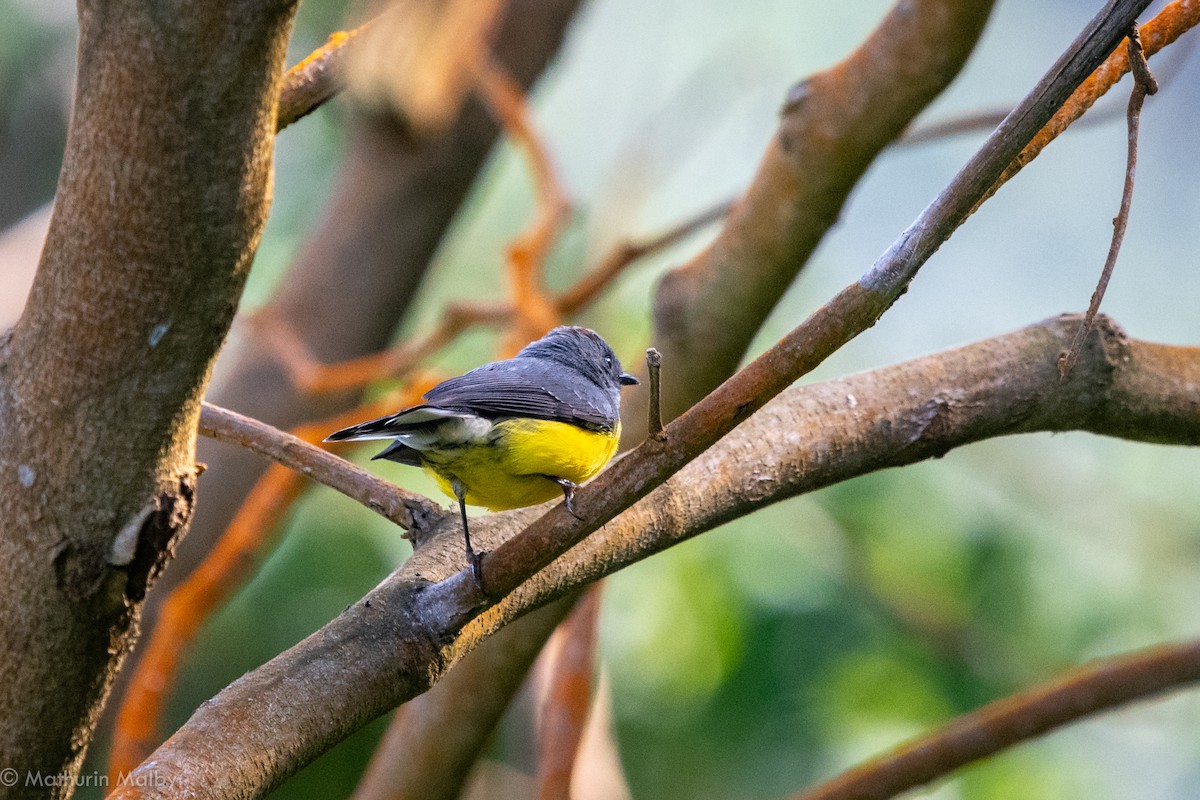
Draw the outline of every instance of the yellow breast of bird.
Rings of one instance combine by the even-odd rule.
[[[592,431],[567,423],[529,419],[512,419],[499,422],[492,427],[485,443],[440,452],[428,451],[421,454],[425,467],[445,494],[454,497],[449,481],[456,477],[467,489],[466,503],[496,511],[533,505],[561,496],[562,488],[545,476],[564,478],[575,483],[582,483],[599,472],[615,453],[620,430],[619,423],[614,431]]]

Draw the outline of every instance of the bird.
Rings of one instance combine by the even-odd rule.
[[[624,370],[609,344],[593,330],[577,326],[559,326],[520,350],[514,358],[488,363],[442,382],[423,394],[423,403],[333,432],[324,441],[394,440],[373,458],[424,468],[447,496],[457,500],[463,526],[466,556],[476,583],[482,586],[481,556],[471,545],[466,505],[476,505],[495,511],[535,505],[562,494],[567,511],[574,515],[573,494],[578,485],[598,473],[614,456],[620,432],[621,389],[639,382]]]

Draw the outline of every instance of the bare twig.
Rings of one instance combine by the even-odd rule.
[[[1030,690],[1004,698],[955,719],[943,727],[862,764],[813,789],[794,796],[796,800],[882,800],[944,776],[955,769],[1092,714],[1200,681],[1200,641],[1185,644],[1159,646],[1085,665],[1056,680]]]
[[[286,72],[279,100],[276,128],[280,131],[310,113],[337,94],[344,87],[343,71],[351,42],[374,24],[374,20],[352,30],[334,32],[323,45]]]
[[[389,349],[350,360],[331,364],[321,363],[303,342],[290,322],[268,307],[253,314],[248,320],[271,344],[275,355],[295,386],[305,393],[326,393],[358,388],[373,381],[400,376],[417,367],[420,362],[445,347],[464,331],[479,326],[501,327],[510,324],[514,314],[513,305],[457,302],[447,306],[432,330]],[[628,266],[673,244],[720,219],[733,201],[725,201],[701,212],[644,241],[618,244],[571,287],[552,299],[561,316],[568,317],[578,313],[597,299]]]
[[[114,729],[108,770],[112,786],[144,759],[158,741],[158,729],[166,700],[185,653],[203,623],[242,584],[262,550],[273,542],[283,516],[308,485],[305,475],[329,477],[330,473],[318,463],[314,468],[315,453],[331,458],[311,443],[319,442],[329,431],[414,401],[423,387],[412,387],[402,400],[390,395],[368,406],[299,427],[291,434],[264,425],[259,429],[247,425],[233,413],[205,403],[201,425],[205,433],[236,442],[260,453],[287,454],[291,462],[276,461],[257,483],[222,536],[200,564],[164,601],[157,624],[152,630],[121,703]],[[371,495],[360,492],[350,497],[359,501]],[[375,510],[395,522],[381,507]],[[308,449],[295,449],[297,440]],[[345,463],[351,473],[356,467]]]
[[[422,496],[397,487],[378,478],[370,473],[295,436],[258,421],[205,402],[200,415],[200,433],[212,438],[241,445],[339,491],[385,517],[405,530],[412,529],[421,518],[440,518],[445,512],[433,502]]]
[[[1114,46],[1111,55],[1083,82],[1033,139],[1012,161],[994,183],[980,198],[975,205],[976,209],[1026,165],[1037,157],[1048,145],[1085,112],[1129,71],[1128,49]],[[1177,40],[1181,35],[1200,23],[1200,4],[1193,0],[1177,0],[1164,8],[1140,29],[1140,36],[1145,45],[1145,55],[1150,56]]]
[[[270,309],[265,309],[252,316],[252,323],[271,344],[275,355],[295,386],[305,392],[317,394],[355,389],[377,380],[399,377],[417,368],[421,361],[431,356],[452,342],[465,330],[480,325],[504,325],[511,317],[511,307],[489,304],[454,303],[447,306],[433,329],[392,348],[334,364],[321,363],[299,337],[291,323]]]
[[[593,301],[631,264],[643,257],[675,244],[702,229],[719,221],[728,214],[735,201],[730,199],[722,201],[673,226],[656,236],[640,241],[629,241],[619,244],[578,280],[576,284],[561,293],[555,300],[561,314],[567,316],[577,313]]]
[[[661,412],[661,394],[660,375],[662,359],[661,354],[657,349],[652,347],[647,349],[646,354],[649,393],[648,428],[648,435],[656,438],[661,436],[663,428]]]
[[[973,133],[985,133],[996,127],[1011,110],[1011,106],[989,110],[982,110],[928,122],[912,127],[894,143],[898,147],[919,146],[959,135]],[[1158,65],[1156,78],[1160,88],[1164,88],[1177,77],[1188,63],[1199,39],[1193,37],[1170,49],[1170,59]],[[1126,116],[1126,105],[1118,102],[1107,104],[1102,108],[1093,108],[1073,125],[1075,129],[1096,127]],[[1167,30],[1166,22],[1171,19],[1173,7],[1147,24],[1144,29],[1143,37]],[[1180,23],[1187,20],[1174,19],[1171,26],[1176,37],[1180,32]]]
[[[1128,57],[1134,79],[1127,110],[1128,128],[1127,162],[1124,184],[1118,213],[1113,222],[1113,235],[1104,266],[1084,319],[1070,347],[1059,360],[1060,375],[1065,378],[1077,361],[1084,339],[1092,330],[1117,259],[1127,227],[1135,180],[1141,110],[1146,96],[1155,94],[1158,90],[1158,84],[1150,70],[1144,54],[1138,30],[1135,24],[1130,30],[1127,42]]]

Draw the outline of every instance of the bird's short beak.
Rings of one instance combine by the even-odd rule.
[[[618,380],[622,386],[635,385],[639,383],[638,379],[634,376],[628,373],[621,373]]]

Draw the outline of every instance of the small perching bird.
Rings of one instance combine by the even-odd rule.
[[[458,501],[463,526],[467,557],[477,581],[481,579],[480,556],[471,546],[466,505],[479,505],[494,511],[535,505],[563,493],[567,509],[573,514],[572,497],[576,486],[599,472],[615,454],[620,431],[620,389],[639,382],[624,371],[609,345],[595,332],[584,327],[560,326],[521,350],[514,358],[490,363],[440,383],[424,395],[425,403],[334,432],[325,441],[392,439],[392,443],[373,458],[422,467],[434,478],[443,492]]]

